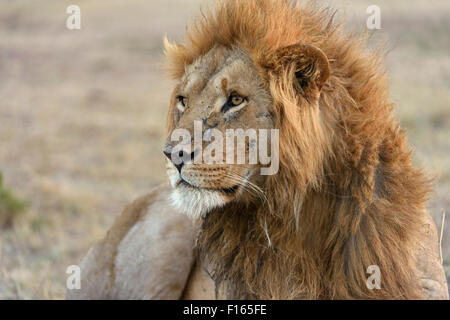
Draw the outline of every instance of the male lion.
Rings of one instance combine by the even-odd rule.
[[[202,16],[191,30],[184,45],[166,43],[166,51],[176,85],[172,95],[168,119],[169,138],[164,148],[171,187],[162,187],[127,207],[103,240],[91,249],[81,264],[82,289],[68,291],[68,298],[154,299],[195,298],[303,299],[448,299],[447,285],[437,248],[436,228],[425,207],[430,188],[429,179],[418,169],[412,166],[405,135],[391,114],[394,104],[389,100],[386,76],[381,64],[381,54],[368,52],[360,39],[346,33],[342,25],[333,23],[333,14],[310,4],[295,4],[287,0],[221,0],[213,11]],[[222,132],[230,128],[279,129],[279,172],[265,176],[260,173],[261,164],[195,163],[189,149],[179,149],[184,162],[173,164],[172,157],[174,145],[170,135],[176,128],[194,132],[194,121],[201,121],[204,130],[213,128]],[[381,277],[372,283],[367,270],[379,270]]]

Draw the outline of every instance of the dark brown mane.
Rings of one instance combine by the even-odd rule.
[[[198,242],[200,256],[209,267],[215,281],[233,298],[258,298],[263,299],[286,298],[418,298],[418,290],[413,271],[415,262],[411,251],[418,238],[418,232],[429,189],[429,181],[422,172],[412,166],[405,135],[391,116],[393,105],[388,99],[387,80],[381,64],[381,54],[368,52],[360,38],[345,33],[342,26],[334,24],[332,11],[315,7],[309,3],[294,5],[288,0],[221,0],[213,12],[207,12],[190,28],[187,41],[183,45],[166,44],[172,74],[176,79],[183,75],[185,66],[210,50],[214,45],[237,46],[249,52],[263,75],[274,101],[277,125],[280,130],[280,172],[267,178],[265,192],[269,203],[255,203],[251,206],[235,203],[209,213],[205,218]],[[322,90],[318,108],[313,108],[287,88],[288,78],[275,79],[264,69],[268,58],[275,50],[297,43],[311,44],[321,49],[329,59],[332,73]],[[366,285],[367,269],[371,265],[379,265],[382,277],[382,290],[369,290]]]

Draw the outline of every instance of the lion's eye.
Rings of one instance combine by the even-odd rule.
[[[244,100],[245,99],[240,96],[236,95],[232,95],[230,98],[230,103],[231,101],[232,106],[238,106],[243,103]]]
[[[178,96],[177,98],[178,102],[177,106],[180,111],[183,112],[187,104],[187,98],[182,96]]]
[[[243,97],[235,93],[234,93],[230,95],[227,102],[222,108],[222,112],[226,112],[230,109],[241,105],[246,101],[246,98]]]

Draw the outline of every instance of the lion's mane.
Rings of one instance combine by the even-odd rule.
[[[181,78],[186,66],[218,44],[239,47],[250,53],[267,84],[273,99],[277,127],[280,131],[280,169],[278,174],[268,177],[264,188],[267,202],[248,204],[234,203],[209,213],[204,220],[198,240],[198,251],[201,259],[208,267],[215,282],[232,298],[290,299],[294,298],[418,298],[419,293],[414,271],[415,265],[413,249],[419,238],[420,223],[429,190],[429,180],[421,171],[412,166],[405,135],[391,115],[393,103],[389,101],[386,75],[382,65],[383,50],[368,52],[365,38],[345,32],[342,24],[334,22],[334,11],[308,3],[296,4],[286,0],[221,0],[214,10],[208,10],[189,28],[186,42],[179,45],[166,42],[166,50],[173,78]],[[298,43],[314,45],[325,53],[330,63],[331,74],[320,94],[318,108],[299,96],[292,84],[292,69],[276,73],[270,58],[275,50]],[[381,269],[382,285],[380,290],[368,290],[366,268],[376,264]]]

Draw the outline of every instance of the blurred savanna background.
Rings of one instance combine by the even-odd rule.
[[[165,34],[172,40],[182,40],[186,24],[208,0],[64,0],[2,0],[0,4],[0,173],[0,299],[64,299],[68,265],[78,264],[90,245],[102,238],[110,225],[126,204],[166,180],[164,161],[161,150],[164,139],[165,115],[172,84],[162,68],[164,62],[162,39]],[[415,148],[414,161],[428,170],[435,178],[435,192],[428,205],[439,230],[442,224],[442,210],[450,211],[450,3],[446,0],[357,0],[329,0],[321,2],[339,9],[338,14],[347,16],[349,27],[365,31],[368,15],[365,11],[369,5],[378,5],[381,10],[381,30],[372,31],[371,45],[384,40],[389,50],[386,62],[391,85],[391,97],[398,105],[395,112],[409,135],[409,143]],[[81,7],[81,30],[66,29],[67,6],[75,4]],[[450,212],[448,212],[442,245],[447,274],[450,275]]]

